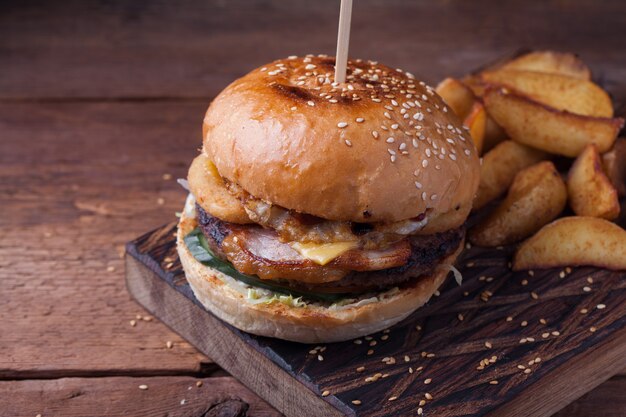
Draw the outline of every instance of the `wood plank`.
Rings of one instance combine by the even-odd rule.
[[[186,195],[174,179],[185,175],[187,162],[191,159],[200,140],[200,121],[206,104],[172,103],[34,104],[0,105],[0,231],[0,280],[3,284],[0,303],[0,379],[84,375],[159,375],[207,373],[215,369],[208,359],[159,322],[140,321],[132,328],[129,323],[145,311],[130,299],[124,284],[123,243],[151,226],[175,219],[174,212],[180,210]],[[174,180],[162,180],[163,173],[171,173]],[[173,349],[166,349],[166,341],[173,341]]]
[[[127,281],[129,290],[139,302],[232,374],[287,416],[298,416],[302,406],[318,415],[393,416],[414,412],[427,391],[435,397],[423,407],[430,414],[441,416],[487,415],[491,416],[550,415],[619,372],[626,364],[626,273],[580,266],[567,273],[562,269],[537,270],[532,277],[525,271],[513,272],[507,267],[515,247],[498,249],[471,247],[462,254],[456,264],[463,275],[463,286],[450,281],[441,289],[441,294],[401,323],[384,332],[372,335],[375,347],[366,341],[357,346],[350,341],[324,345],[323,362],[310,352],[313,346],[250,335],[225,324],[203,309],[193,295],[175,254],[175,224],[169,224],[137,239],[127,246]],[[375,382],[364,380],[376,373],[389,375]],[[481,369],[476,369],[485,358],[491,361]],[[384,357],[396,359],[393,363],[385,363]],[[321,393],[327,389],[331,394],[322,398]],[[164,261],[166,257],[177,259],[172,263]],[[486,291],[491,294],[486,301],[482,299]],[[595,309],[597,304],[605,304],[605,309]],[[355,370],[362,366],[366,369],[362,374]],[[582,308],[588,309],[590,313],[580,314]],[[423,383],[426,379],[433,379],[428,386]],[[363,402],[354,406],[354,400]]]
[[[554,415],[554,417],[581,417],[585,416],[606,417],[622,417],[626,415],[626,395],[623,394],[626,392],[626,378],[622,377],[615,377],[601,385],[596,389],[585,395],[575,402],[566,407]]]
[[[225,2],[218,0],[199,0],[187,2],[182,6],[174,2],[131,2],[120,0],[101,2],[66,1],[62,9],[44,0],[0,3],[0,99],[48,98],[64,100],[68,98],[211,97],[234,79],[256,66],[290,54],[334,53],[338,15],[338,4],[301,0],[237,0]],[[350,56],[374,59],[414,72],[432,84],[447,75],[457,75],[523,47],[552,48],[580,53],[601,80],[613,84],[626,79],[626,58],[622,43],[626,18],[621,0],[603,1],[601,6],[592,0],[528,2],[496,2],[485,0],[466,2],[433,1],[421,2],[362,0],[353,8]]]
[[[78,416],[96,415],[104,417],[115,416],[168,416],[244,417],[248,415],[258,417],[280,417],[279,413],[270,406],[231,377],[222,377],[198,379],[189,377],[110,377],[106,378],[66,378],[51,380],[32,380],[5,382],[0,382],[0,416]],[[147,390],[138,389],[139,385],[147,385]],[[202,382],[200,388],[195,384]]]

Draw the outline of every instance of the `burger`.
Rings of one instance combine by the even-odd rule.
[[[187,182],[189,193],[177,231],[177,248],[187,279],[198,301],[221,320],[249,333],[307,343],[342,341],[379,331],[402,320],[430,299],[447,277],[463,245],[466,221],[479,180],[479,158],[467,130],[435,91],[409,73],[371,61],[349,60],[345,83],[333,82],[334,57],[309,55],[278,60],[256,69],[231,84],[212,101],[203,121],[203,147],[189,168]]]

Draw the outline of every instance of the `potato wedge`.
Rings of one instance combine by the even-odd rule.
[[[521,70],[564,75],[583,80],[591,80],[591,71],[576,54],[551,51],[534,51],[514,58],[498,67],[503,70]]]
[[[567,185],[570,206],[575,213],[580,216],[600,217],[609,220],[615,219],[619,216],[620,210],[620,206],[616,189],[612,184],[603,171],[600,157],[594,144],[589,144],[573,163],[568,174]]]
[[[482,153],[484,139],[486,126],[486,113],[484,107],[480,102],[476,101],[473,105],[471,111],[465,119],[463,125],[467,127],[469,131],[479,155]]]
[[[521,95],[510,92],[505,89],[489,87],[485,92],[484,101],[487,111],[513,140],[552,153],[572,157],[577,157],[588,143],[595,143],[600,152],[605,152],[611,148],[619,131],[623,125],[624,120],[620,118],[602,118],[583,116],[557,110]]]
[[[452,78],[446,78],[437,85],[435,92],[440,95],[458,117],[463,120],[468,116],[471,111],[475,101],[475,97],[471,90],[459,80]]]
[[[501,143],[484,155],[481,167],[481,174],[479,187],[473,205],[474,209],[479,209],[494,199],[505,193],[513,181],[516,175],[519,171],[540,161],[547,158],[548,154],[513,141],[508,140]]]
[[[523,243],[518,249],[513,260],[513,270],[538,269],[565,266],[590,265],[615,270],[626,270],[626,231],[617,225],[606,220],[592,217],[578,217],[561,218],[545,226],[536,234]]]
[[[507,139],[507,136],[504,130],[495,122],[491,116],[487,113],[486,117],[486,121],[485,134],[483,144],[483,154],[489,151],[499,144]]]
[[[562,75],[525,71],[500,69],[496,71],[482,73],[479,78],[486,84],[501,85],[556,109],[582,115],[609,118],[613,116],[613,106],[609,95],[600,87],[593,82]]]
[[[623,197],[626,196],[626,138],[618,138],[614,144],[612,149],[606,153],[602,155],[602,160],[605,173],[617,191],[619,197]]]
[[[566,204],[567,196],[566,186],[552,162],[544,161],[524,169],[517,174],[505,199],[486,219],[470,230],[469,238],[472,243],[479,246],[497,246],[509,244],[519,241],[535,233],[543,226],[556,218],[563,210]]]

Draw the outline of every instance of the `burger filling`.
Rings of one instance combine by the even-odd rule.
[[[184,239],[196,259],[225,273],[253,289],[258,288],[288,297],[304,297],[310,300],[334,301],[364,294],[385,292],[391,289],[410,285],[423,276],[430,275],[441,266],[443,260],[457,250],[464,237],[464,227],[424,236],[417,233],[427,224],[427,213],[405,221],[383,224],[371,224],[328,220],[286,209],[254,197],[238,186],[221,178],[214,166],[204,155],[200,155],[191,166],[189,176],[190,193],[200,196],[197,203],[191,194],[185,209],[187,217],[197,217],[198,227]]]

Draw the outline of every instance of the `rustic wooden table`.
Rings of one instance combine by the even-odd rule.
[[[268,0],[246,1],[143,2],[121,1],[82,2],[77,0],[54,4],[44,1],[0,2],[0,326],[0,416],[104,415],[237,416],[247,415],[276,417],[276,411],[134,303],[124,289],[123,243],[170,220],[183,204],[184,194],[174,180],[183,176],[200,142],[201,119],[210,99],[230,81],[264,62],[293,54],[334,52],[339,2],[320,2]],[[622,1],[515,1],[497,6],[491,1],[360,1],[355,4],[350,56],[371,58],[412,71],[432,84],[447,74],[460,75],[474,67],[523,47],[552,48],[578,52],[618,100],[626,98],[626,7]],[[626,416],[626,372],[610,380],[560,412],[559,416]]]

